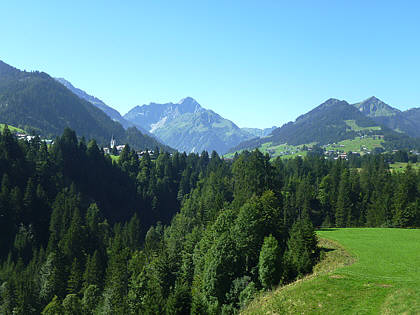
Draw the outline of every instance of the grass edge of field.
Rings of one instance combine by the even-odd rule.
[[[281,294],[285,291],[296,286],[303,282],[311,280],[322,275],[333,273],[333,272],[342,267],[351,265],[357,261],[357,257],[347,249],[342,246],[339,242],[326,238],[318,236],[318,245],[321,251],[320,261],[313,267],[313,272],[289,284],[277,287],[272,290],[259,293],[254,298],[246,307],[240,310],[240,314],[261,314],[260,310],[265,303],[276,295]]]

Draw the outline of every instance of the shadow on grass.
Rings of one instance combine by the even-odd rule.
[[[321,247],[319,248],[321,252],[328,252],[336,250],[336,248],[331,248]]]

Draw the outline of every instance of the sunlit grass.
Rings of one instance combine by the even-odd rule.
[[[391,170],[394,171],[404,171],[406,168],[408,164],[409,163],[400,162],[396,162],[389,165]],[[415,169],[420,169],[420,162],[416,163],[411,163],[412,168]]]
[[[321,246],[325,248],[332,247],[337,249],[325,252],[325,258],[315,269],[315,274],[293,284],[279,289],[255,299],[243,313],[248,314],[396,314],[420,314],[420,230],[390,229],[378,229],[331,229],[318,232],[318,236],[328,240],[336,241],[346,249],[348,253],[336,244],[323,240]]]
[[[8,128],[11,132],[26,133],[25,131],[19,128],[9,125],[8,124]],[[2,133],[5,126],[5,124],[0,124],[0,130]]]

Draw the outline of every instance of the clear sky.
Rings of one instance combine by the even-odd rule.
[[[194,97],[203,107],[211,109],[243,127],[269,127],[290,121],[331,97],[357,102],[374,95],[400,110],[420,106],[420,1],[263,1],[198,1],[92,1],[29,1],[2,1],[0,25],[0,59],[20,69],[44,71],[55,77],[64,77],[76,86],[97,97],[123,114],[136,105],[152,102],[176,102],[187,96]]]

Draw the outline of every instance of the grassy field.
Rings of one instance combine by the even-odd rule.
[[[263,153],[269,153],[270,157],[274,158],[279,156],[286,159],[293,158],[299,156],[303,157],[307,155],[307,151],[303,151],[303,146],[305,145],[301,145],[295,146],[286,144],[274,145],[270,141],[261,145],[258,149]],[[225,158],[233,158],[235,153],[229,153],[224,155]],[[314,144],[306,144],[306,146],[311,146]],[[239,150],[241,151],[237,151],[238,154],[244,150]]]
[[[391,170],[394,171],[404,171],[406,168],[408,163],[401,162],[397,162],[389,165]],[[417,163],[411,163],[412,168],[417,170],[420,169],[420,164],[419,162]]]
[[[330,150],[339,151],[345,153],[350,152],[359,152],[360,154],[364,154],[369,151],[372,151],[376,148],[382,148],[384,140],[377,137],[369,136],[364,137],[355,137],[354,139],[341,141],[335,144],[331,144],[327,146],[324,146],[325,150]],[[306,156],[308,152],[303,150],[304,146],[308,147],[312,147],[315,143],[310,143],[308,144],[295,146],[286,144],[274,145],[270,142],[268,142],[261,145],[258,149],[263,153],[269,153],[272,158],[278,157],[279,156],[284,159],[293,158],[297,156]],[[224,157],[229,158],[233,158],[234,153],[229,153],[224,155]],[[240,153],[242,150],[236,152]]]
[[[9,130],[12,132],[26,133],[25,131],[19,128],[9,125],[8,126]],[[0,129],[2,132],[5,126],[5,124],[0,124]]]
[[[371,151],[375,148],[377,148],[382,147],[383,139],[376,138],[370,137],[360,138],[362,137],[356,137],[355,139],[349,140],[344,140],[334,145],[330,145],[325,147],[326,150],[339,150],[345,152],[350,152],[348,151],[356,152]],[[365,150],[362,149],[365,148]]]
[[[366,127],[362,127],[358,126],[355,120],[345,120],[345,122],[350,129],[356,131],[372,131],[381,130],[381,128],[380,126]]]
[[[420,230],[388,229],[375,229],[329,229],[318,232],[325,257],[315,269],[313,275],[292,284],[257,297],[242,314],[395,314],[420,314]]]

